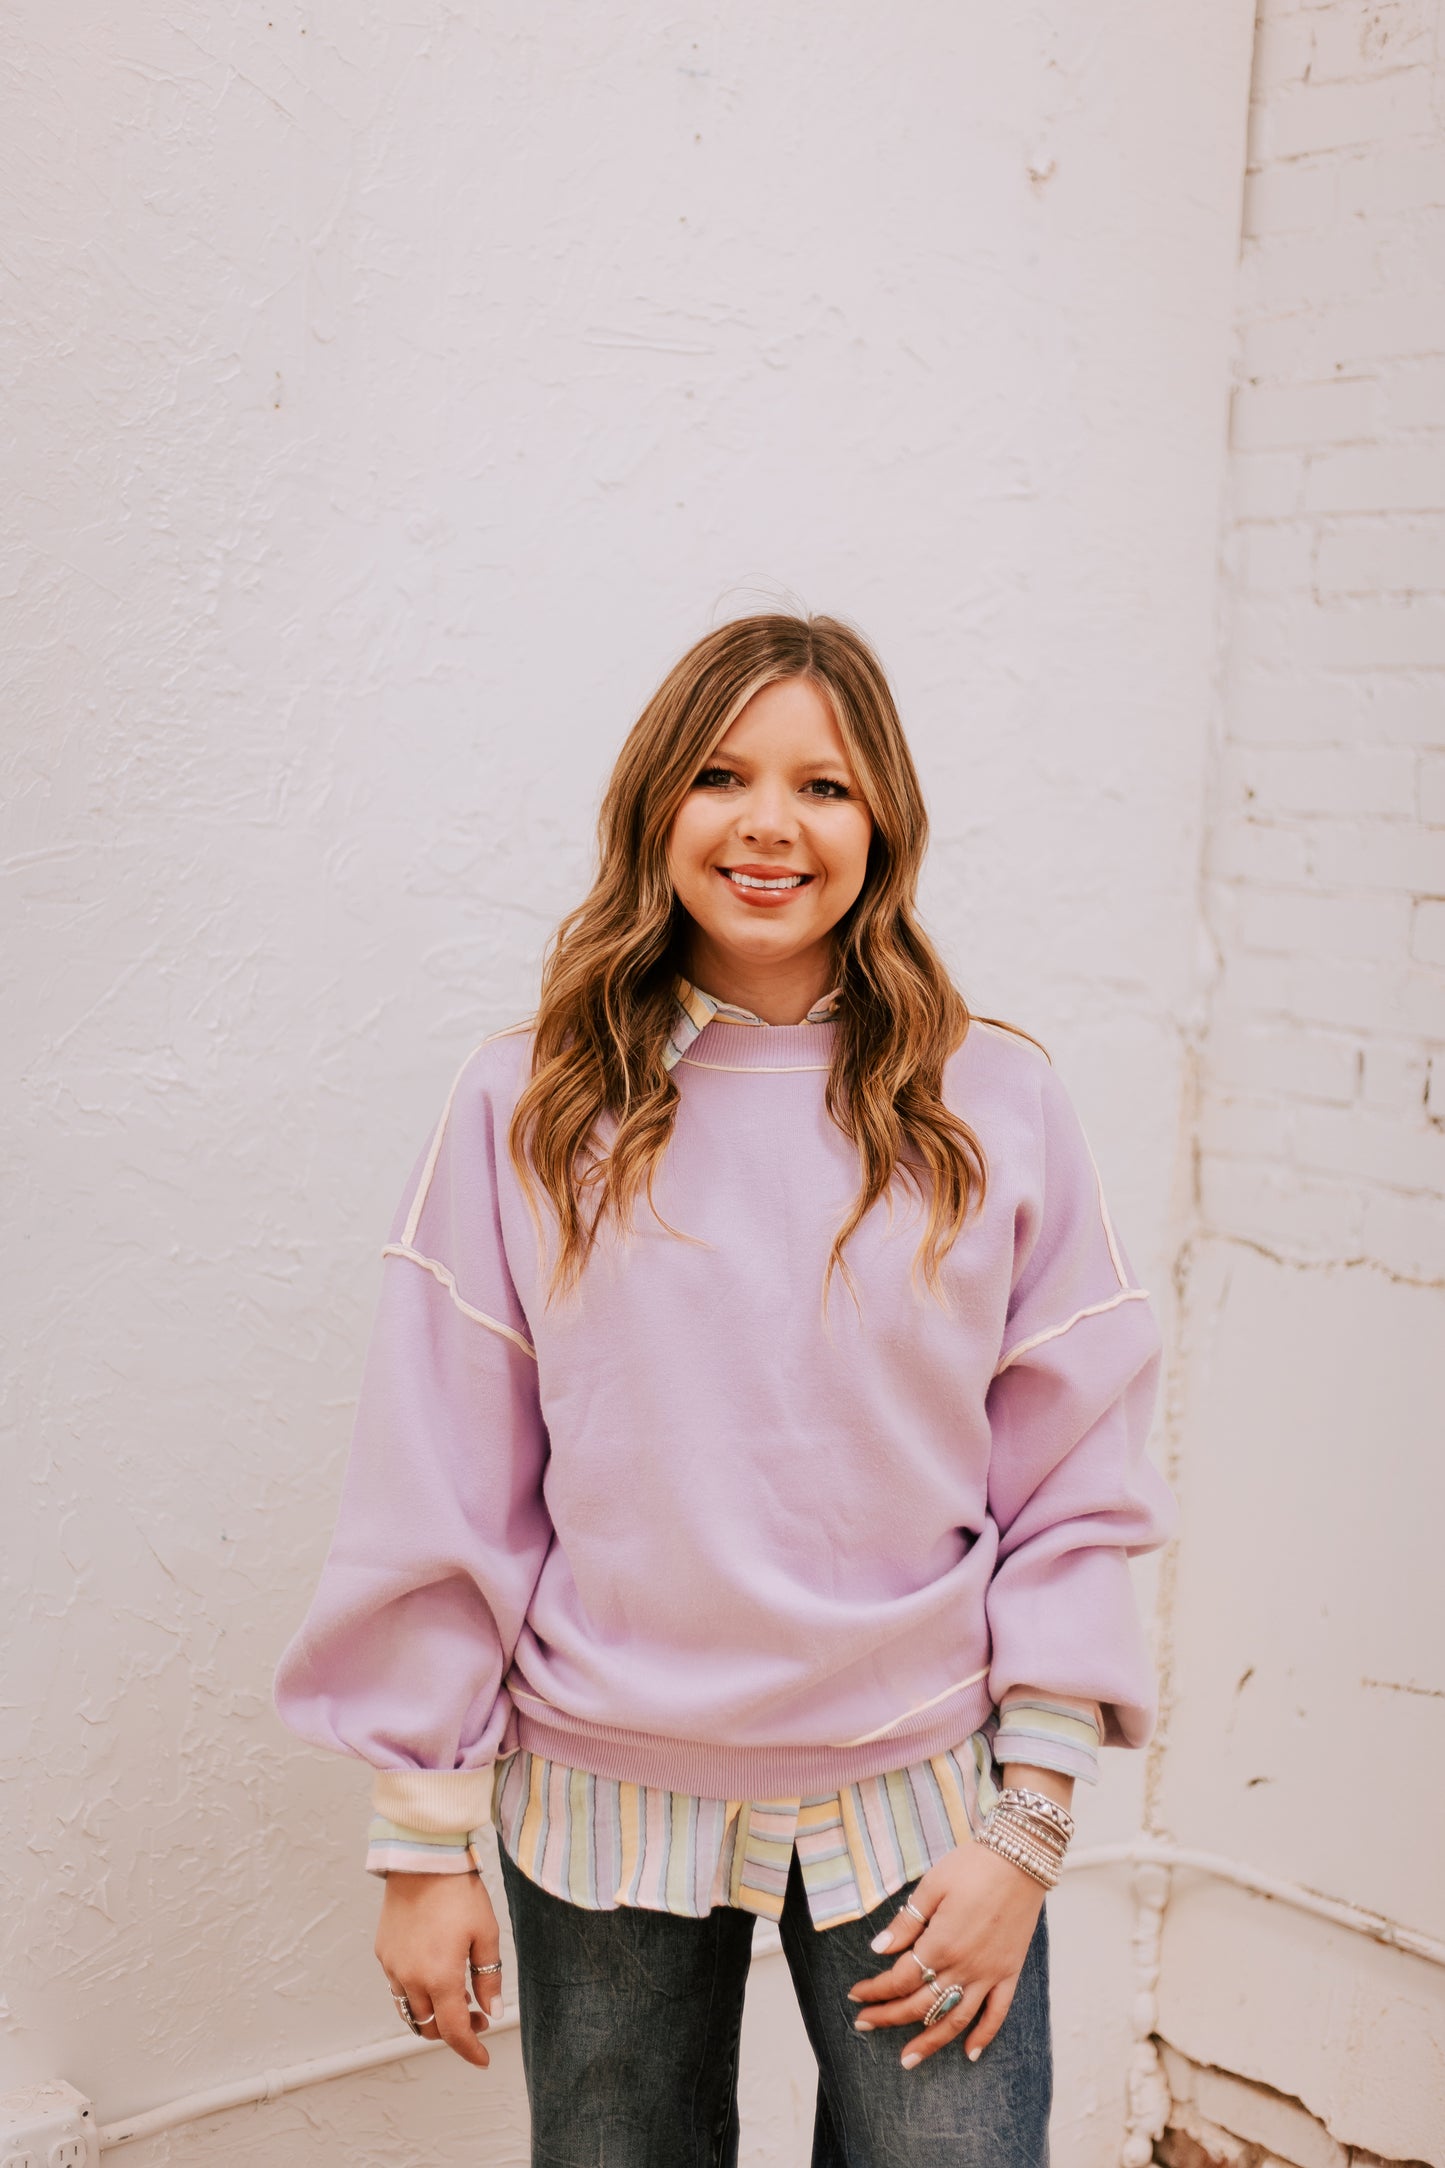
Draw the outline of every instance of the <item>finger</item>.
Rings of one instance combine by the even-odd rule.
[[[466,2004],[471,2025],[475,2033],[486,2030],[490,2023],[490,2017],[479,1998],[478,1991],[487,1985],[487,1980],[474,1979],[468,1963],[463,1991],[463,1998]]]
[[[424,1981],[415,1978],[398,1988],[397,1992],[405,1997],[414,2028],[421,2039],[434,2043],[442,2042],[441,2018],[432,1991]],[[404,2021],[407,2012],[400,2011]]]
[[[461,1990],[461,1999],[466,2005],[466,2023],[472,2027],[472,2035],[487,2030],[487,2016],[472,1995],[472,1980],[468,1972],[465,1986]],[[427,2027],[426,2040],[440,2040],[442,2033],[439,2020],[435,2028]],[[441,1997],[435,1997],[431,2006],[431,2014],[438,2014],[437,2004]]]
[[[911,1893],[911,1900],[925,1917],[921,1920],[900,1908],[874,1939],[871,1948],[887,1941],[880,1958],[881,1971],[856,1982],[848,1992],[853,2001],[875,2003],[911,1995],[923,1977],[918,1960],[936,1970],[943,1960],[924,1950],[918,1943],[932,1922],[932,1906],[921,1898],[921,1886]]]
[[[891,1956],[913,1944],[923,1932],[934,1909],[936,1901],[926,1875],[910,1891],[906,1891],[894,1913],[874,1937],[869,1946],[876,1952]],[[916,1909],[912,1913],[905,1908],[909,1903]],[[924,1915],[920,1920],[914,1913]]]
[[[1000,2029],[1012,2004],[1018,1976],[1015,1975],[996,1984],[987,1997],[977,2026],[964,2045],[970,2061],[976,2061]]]
[[[478,1973],[470,1968],[498,1963],[501,1956],[498,1937],[485,1938],[480,1935],[474,1936],[468,1955],[468,1978],[470,1990],[480,2005],[494,2019],[504,2014],[504,1972]]]
[[[422,2038],[435,2041],[439,2036],[429,1992],[418,1980],[407,1983],[395,1983],[393,1993],[403,2022],[409,2022]]]
[[[924,2012],[939,1991],[936,1970],[934,1981],[927,1980],[916,1965],[910,1964],[882,1976],[878,1981],[862,1983],[867,1992],[858,1998],[864,2021],[859,2030],[885,2025],[921,2024]]]
[[[958,1953],[948,1956],[940,1955],[931,1969],[936,1976],[930,1981],[910,1954],[875,1980],[862,1982],[852,1998],[860,2007],[860,2020],[855,2020],[855,2029],[867,2031],[876,2027],[921,2024],[941,1985],[948,1985],[963,1969],[965,1960]],[[928,1962],[920,1945],[917,1956]]]
[[[412,2030],[416,2030],[416,2018],[415,2007],[400,1981],[387,1973],[386,1977],[388,1990],[391,1996],[399,2021]]]
[[[965,1980],[975,1968],[967,1936],[959,1933],[956,1918],[951,1926],[938,1913],[929,1920],[927,1932],[919,1927],[919,1939],[882,1973],[850,1990],[850,1999],[863,2006],[869,2019],[896,2024],[919,2023],[941,1984]]]
[[[986,1989],[976,1984],[965,1986],[962,2000],[951,2010],[924,2029],[908,2042],[901,2059],[904,2068],[911,2068],[957,2041],[984,1999]]]
[[[473,2024],[473,2015],[468,2004],[461,1982],[454,1986],[434,1985],[431,1998],[432,2013],[436,2021],[436,2029],[430,2036],[439,2036],[463,2059],[483,2067],[489,2058]]]

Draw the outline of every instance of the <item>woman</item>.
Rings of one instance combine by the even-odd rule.
[[[281,1661],[276,1700],[289,1726],[374,1768],[371,1868],[386,1877],[376,1951],[404,2022],[484,2065],[486,2016],[503,2008],[498,1924],[478,1869],[480,1831],[493,1823],[513,1933],[534,2164],[725,2168],[737,2159],[736,2058],[753,1919],[776,1919],[819,2067],[813,2168],[1045,2163],[1052,2080],[1045,1899],[1070,1836],[1073,1782],[1096,1779],[1098,1745],[1143,1746],[1154,1722],[1154,1686],[1126,1566],[1173,1531],[1173,1499],[1143,1453],[1158,1386],[1159,1329],[1114,1229],[1080,1121],[1038,1041],[969,1012],[913,914],[927,825],[917,777],[882,669],[859,635],[832,618],[762,615],[710,632],[669,673],[625,742],[602,805],[598,878],[553,939],[534,1020],[489,1039],[464,1062],[394,1216],[337,1529],[307,1621]]]

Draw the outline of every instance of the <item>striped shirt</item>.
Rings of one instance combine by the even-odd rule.
[[[1068,1704],[1008,1696],[1002,1723],[995,1714],[960,1747],[826,1793],[762,1801],[718,1800],[597,1776],[521,1748],[499,1759],[494,1768],[490,1822],[519,1870],[553,1894],[591,1910],[636,1906],[700,1918],[720,1903],[779,1919],[793,1850],[797,1851],[813,1924],[820,1929],[861,1917],[979,1831],[995,1806],[1005,1761],[1021,1761],[1095,1781],[1099,1732],[1093,1717]],[[366,1864],[370,1873],[481,1871],[481,1830],[442,1839],[409,1830],[379,1815],[373,1818]]]
[[[1103,1712],[1029,1690],[1014,1690],[976,1732],[952,1749],[828,1792],[770,1800],[719,1800],[594,1775],[522,1747],[496,1760],[489,1821],[518,1869],[553,1894],[589,1910],[633,1906],[701,1918],[719,1903],[780,1919],[792,1854],[798,1855],[812,1922],[819,1930],[861,1917],[980,1831],[996,1804],[1003,1766],[1010,1761],[1050,1768],[1096,1783]],[[366,1868],[371,1873],[481,1871],[481,1830],[429,1835],[376,1813],[371,1822]],[[663,1058],[670,1068],[712,1018],[767,1028],[756,1014],[678,980],[678,1014]],[[836,987],[810,1008],[805,1023],[823,1022],[837,1009]]]

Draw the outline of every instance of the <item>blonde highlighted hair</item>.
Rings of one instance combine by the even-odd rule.
[[[986,1192],[987,1168],[980,1140],[942,1098],[943,1068],[970,1028],[971,1014],[915,915],[915,894],[929,829],[919,781],[883,669],[860,634],[834,617],[777,614],[744,617],[709,632],[680,658],[650,698],[621,748],[599,810],[597,874],[588,896],[560,922],[549,944],[534,1024],[531,1071],[511,1119],[508,1150],[531,1203],[534,1182],[554,1207],[559,1235],[551,1293],[577,1283],[605,1218],[627,1229],[641,1195],[655,1213],[653,1182],[674,1122],[679,1090],[663,1057],[675,1014],[675,980],[684,969],[688,921],[669,878],[667,855],[672,822],[708,757],[755,693],[780,679],[805,678],[830,705],[873,824],[863,890],[833,931],[841,996],[826,1101],[829,1115],[859,1151],[860,1188],[832,1244],[824,1276],[824,1304],[834,1270],[854,1285],[842,1250],[862,1220],[900,1175],[928,1204],[928,1219],[913,1263],[938,1297],[942,1262]],[[610,1118],[611,1140],[603,1150],[598,1126]]]

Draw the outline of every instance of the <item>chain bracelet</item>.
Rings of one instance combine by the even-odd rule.
[[[1059,1802],[1046,1795],[1025,1787],[1017,1786],[1005,1786],[999,1794],[999,1804],[1013,1806],[1058,1829],[1067,1840],[1073,1837],[1076,1825],[1072,1813]]]

